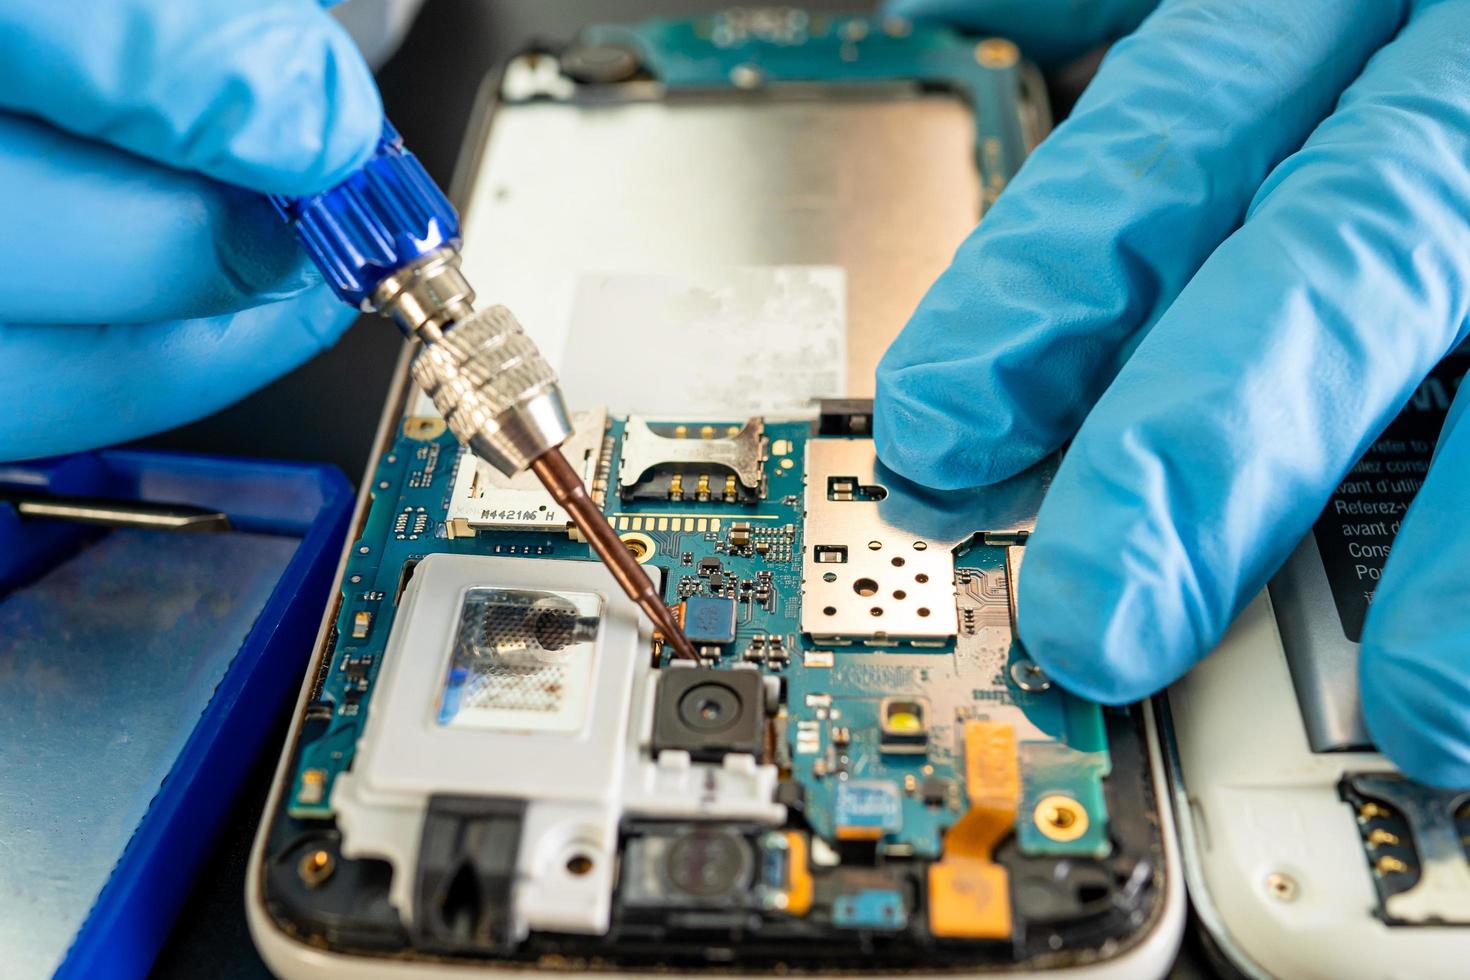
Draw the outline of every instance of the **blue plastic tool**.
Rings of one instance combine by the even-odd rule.
[[[457,251],[462,242],[457,211],[387,120],[373,156],[357,172],[327,191],[304,197],[271,196],[271,201],[290,226],[335,293],[347,303],[370,312],[375,290],[387,276],[446,247]]]
[[[0,493],[197,506],[226,514],[234,531],[193,535],[129,529],[111,531],[74,522],[23,519],[4,499],[0,505],[0,673],[14,679],[0,717],[0,783],[18,790],[0,797],[0,818],[21,864],[0,875],[4,975],[55,972],[57,977],[145,977],[247,773],[274,732],[275,721],[298,683],[327,599],[353,501],[348,481],[328,466],[106,449],[31,463],[0,465]],[[51,864],[51,876],[25,876],[26,861]],[[38,926],[17,932],[32,907],[41,909]]]

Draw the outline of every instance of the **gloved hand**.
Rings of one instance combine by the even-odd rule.
[[[332,186],[366,159],[381,128],[381,108],[373,79],[346,33],[312,0],[120,0],[82,5],[46,0],[9,0],[0,6],[0,399],[0,459],[27,458],[89,448],[140,436],[204,416],[252,391],[331,344],[357,314],[330,294],[261,192],[305,194]]]
[[[1112,49],[1069,119],[1039,147],[933,287],[879,367],[876,435],[880,456],[902,475],[941,488],[991,482],[1015,473],[1075,437],[1040,513],[1019,592],[1019,634],[1030,655],[1066,688],[1102,702],[1127,702],[1162,688],[1206,654],[1312,525],[1337,483],[1437,361],[1466,337],[1470,312],[1470,0],[1169,0]],[[1375,741],[1408,775],[1440,786],[1470,783],[1470,392],[1459,393],[1430,472],[1394,544],[1362,637],[1363,710]],[[1033,40],[1060,57],[1127,26],[1141,12],[1135,0],[1096,0],[1077,35],[1067,35],[1076,0],[965,2],[909,0],[889,8],[895,15],[940,17]]]

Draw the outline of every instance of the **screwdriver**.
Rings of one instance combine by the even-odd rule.
[[[650,578],[618,537],[559,448],[573,431],[555,374],[510,311],[501,305],[475,311],[475,294],[460,268],[461,235],[456,210],[387,121],[370,160],[341,183],[323,192],[305,197],[271,196],[271,200],[339,298],[350,305],[391,318],[406,334],[422,345],[412,365],[413,378],[429,396],[455,436],[476,455],[508,477],[530,469],[572,519],[623,590],[649,618],[676,656],[693,658],[696,653]]]

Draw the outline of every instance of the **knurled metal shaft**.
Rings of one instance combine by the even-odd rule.
[[[531,462],[563,442],[573,431],[554,373],[511,312],[501,305],[477,312],[449,328],[435,341],[427,342],[412,365],[413,378],[430,397],[454,434],[480,457],[509,477],[530,468]]]
[[[446,328],[436,339],[420,333],[425,345],[411,366],[414,379],[431,398],[453,433],[477,455],[509,477],[530,467],[560,506],[565,509],[626,594],[646,613],[678,656],[695,657],[695,652],[649,576],[631,555],[558,448],[573,431],[554,373],[513,315],[501,305],[474,314]]]

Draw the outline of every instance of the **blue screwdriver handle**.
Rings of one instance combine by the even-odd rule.
[[[374,310],[373,295],[384,278],[422,258],[445,249],[458,250],[462,239],[456,210],[387,120],[372,156],[359,170],[329,190],[305,197],[271,196],[272,204],[288,223],[333,290],[342,300],[365,311]]]

